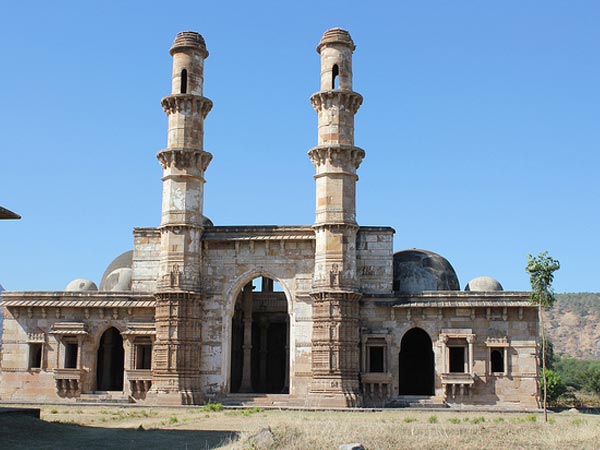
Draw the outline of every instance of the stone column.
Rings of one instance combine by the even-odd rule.
[[[243,345],[243,353],[242,376],[240,392],[245,393],[253,392],[251,379],[252,367],[252,326],[253,322],[252,313],[253,306],[252,299],[252,291],[253,287],[251,282],[244,287],[242,294],[242,304],[244,328]]]
[[[468,361],[469,369],[468,373],[472,375],[473,375],[474,371],[474,341],[474,337],[475,336],[471,335],[467,336],[468,350]]]
[[[285,373],[284,384],[282,389],[282,393],[289,393],[289,388],[290,366],[290,321],[291,319],[289,314],[286,323],[286,335],[285,358]]]
[[[268,347],[268,332],[269,324],[267,320],[263,319],[259,324],[260,334],[259,364],[259,383],[261,390],[265,391],[267,384],[267,369]]]

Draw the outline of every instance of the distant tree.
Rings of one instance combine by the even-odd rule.
[[[545,421],[547,422],[547,397],[548,391],[547,386],[546,355],[546,341],[545,337],[543,316],[542,312],[543,308],[551,308],[554,304],[556,300],[554,291],[552,287],[552,283],[554,279],[554,272],[560,269],[560,262],[548,256],[547,250],[535,257],[530,254],[527,255],[528,263],[527,261],[526,270],[530,276],[530,282],[532,291],[530,298],[532,302],[538,306],[538,313],[540,324],[542,355],[541,354],[542,366],[543,404]]]
[[[600,367],[591,365],[585,372],[585,381],[584,388],[589,391],[593,392],[600,395]]]

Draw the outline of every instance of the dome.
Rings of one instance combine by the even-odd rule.
[[[97,291],[98,289],[97,285],[92,281],[88,279],[79,278],[72,281],[65,287],[64,291],[78,292],[91,291]]]
[[[340,28],[332,28],[325,31],[317,47],[317,52],[320,53],[321,49],[324,45],[333,44],[341,44],[346,45],[351,48],[352,51],[354,51],[356,47],[348,31],[344,30]]]
[[[131,250],[121,254],[110,263],[104,273],[100,285],[100,290],[105,291],[112,290],[106,286],[106,281],[111,273],[118,269],[125,268],[132,269],[132,263],[133,251]]]
[[[208,51],[206,49],[206,45],[203,36],[196,32],[190,31],[178,32],[170,50],[171,56],[176,52],[186,48],[194,48],[199,49],[201,53],[203,53],[205,59],[208,55]]]
[[[494,291],[503,291],[502,285],[495,279],[491,277],[487,276],[481,276],[473,279],[467,283],[464,290],[467,291],[479,292]]]
[[[456,273],[450,263],[445,258],[438,254],[426,250],[414,249],[410,249],[395,253],[393,257],[394,283],[393,287],[395,291],[405,293],[417,293],[429,290],[460,290],[460,286]]]
[[[132,269],[123,267],[116,269],[109,274],[104,281],[104,290],[109,291],[131,291]]]

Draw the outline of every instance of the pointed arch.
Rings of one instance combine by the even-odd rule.
[[[186,94],[187,92],[188,76],[187,69],[182,69],[181,74],[180,81],[181,79],[180,89],[180,93],[182,94]]]
[[[402,338],[399,359],[399,395],[434,395],[435,367],[433,347],[432,341],[428,333],[421,328],[412,328],[406,332]]]

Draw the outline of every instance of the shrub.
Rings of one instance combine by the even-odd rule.
[[[471,420],[472,423],[475,424],[481,423],[485,422],[485,418],[481,416],[482,417],[478,417]]]
[[[536,422],[537,420],[537,416],[534,414],[530,414],[526,416],[525,419],[526,422]]]
[[[202,412],[218,412],[223,410],[224,406],[220,403],[212,403],[210,402],[200,408],[201,413]]]
[[[433,415],[429,417],[428,422],[433,424],[438,423],[438,417],[435,415]]]
[[[415,420],[417,419],[409,416],[405,417],[404,417],[403,421],[406,423],[409,423],[417,421]]]
[[[453,424],[457,424],[462,422],[461,421],[459,418],[452,418],[448,419],[449,422]]]
[[[169,423],[172,424],[176,423],[178,422],[178,418],[175,416],[171,416],[169,419]]]

